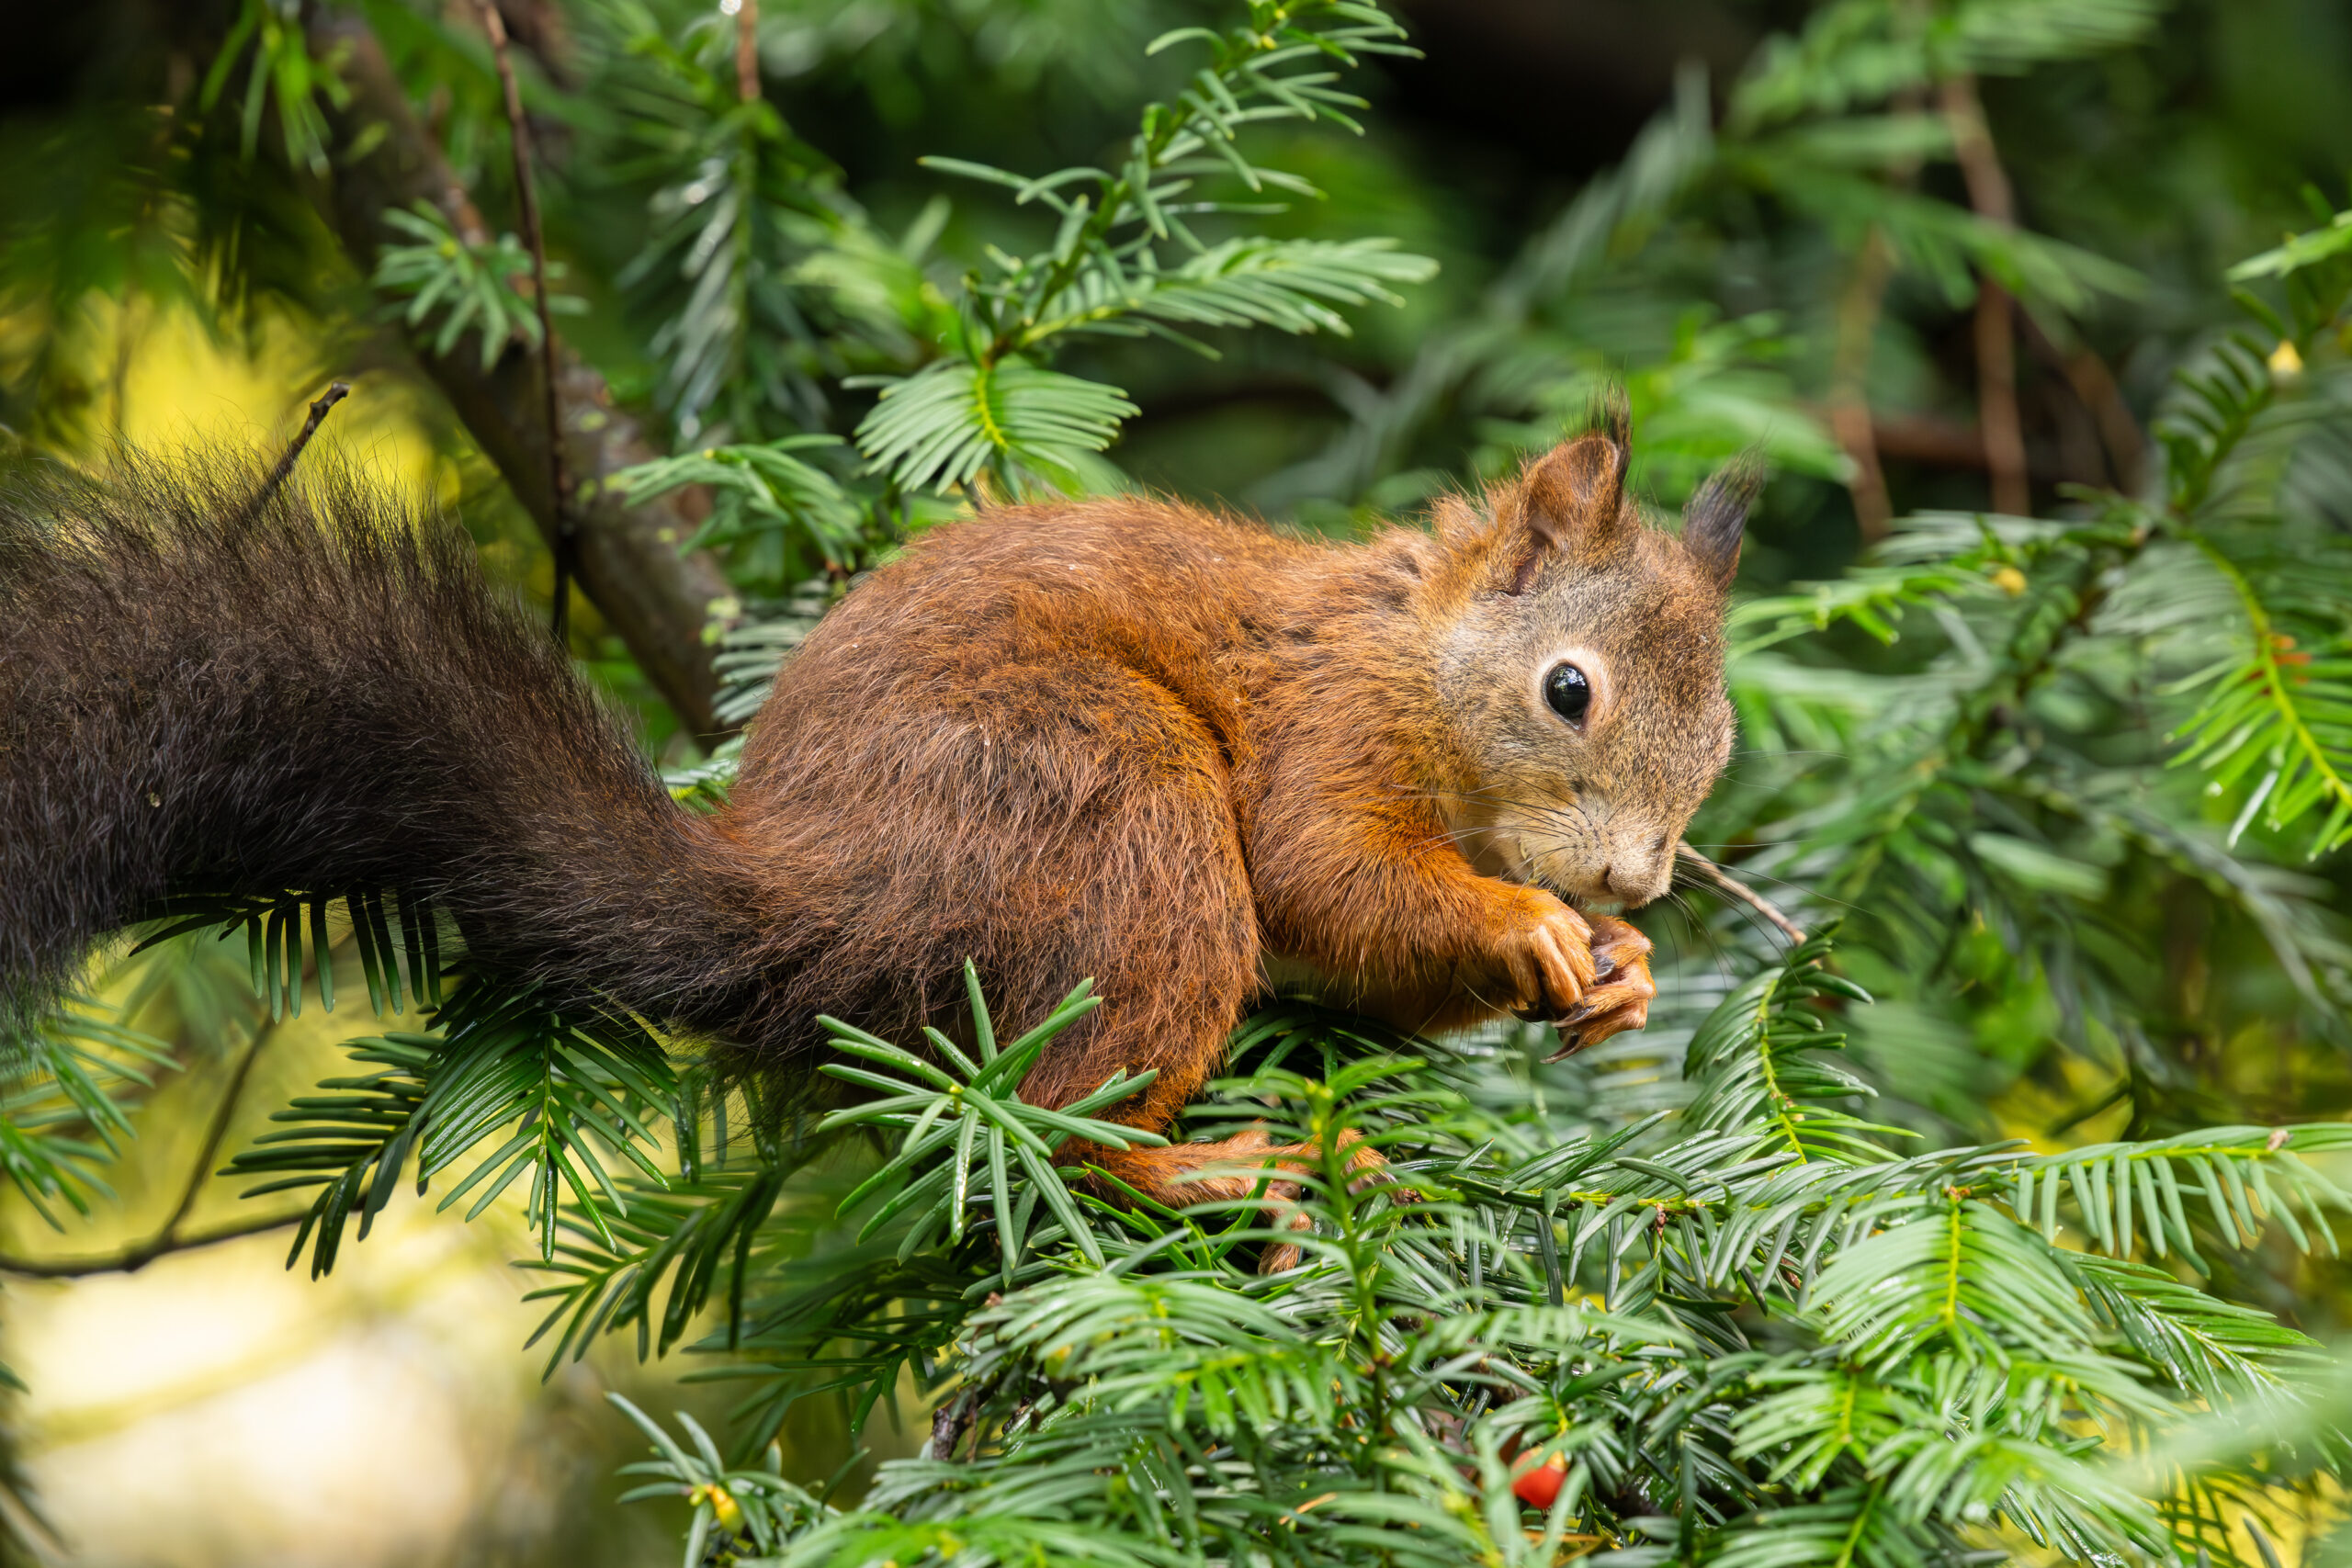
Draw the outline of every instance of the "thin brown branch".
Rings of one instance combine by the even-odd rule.
[[[1854,470],[1848,482],[1862,542],[1867,546],[1885,538],[1894,511],[1879,456],[1882,446],[1868,402],[1868,373],[1884,299],[1896,261],[1893,243],[1882,225],[1871,223],[1838,300],[1828,420]],[[1896,189],[1913,186],[1918,174],[1918,159],[1905,157],[1888,168],[1887,180]],[[1898,118],[1916,118],[1923,110],[1917,91],[1907,88],[1896,94],[1891,107]]]
[[[166,1242],[176,1235],[210,1175],[255,1062],[275,1035],[280,1023],[274,1020],[258,1030],[241,1056],[216,1107],[203,1141],[174,1210],[157,1237]],[[330,954],[318,954],[318,962],[329,962]]]
[[[2066,355],[2063,365],[2069,380],[2092,413],[2120,488],[2127,493],[2137,495],[2146,479],[2146,437],[2125,399],[2111,369],[2098,354],[2084,346]]]
[[[747,103],[761,97],[758,49],[756,35],[758,21],[758,0],[738,0],[736,14],[737,34],[736,63],[740,100]]]
[[[1979,423],[1984,434],[1994,510],[2014,515],[2030,515],[2031,501],[2016,379],[2014,307],[2007,290],[1981,272],[1973,327],[1978,375]],[[1973,74],[1962,73],[1940,84],[1939,99],[1974,212],[1987,222],[2007,230],[2015,227],[2014,195],[1989,131]]]
[[[27,1258],[0,1254],[0,1272],[33,1279],[74,1279],[107,1273],[137,1271],[164,1256],[202,1248],[296,1224],[309,1213],[305,1211],[268,1216],[253,1216],[183,1235],[159,1235],[114,1252],[79,1258]]]
[[[1987,466],[1982,433],[1976,426],[1956,419],[1908,412],[1872,412],[1871,433],[1881,457],[1930,467],[1984,471]]]
[[[1984,472],[1988,467],[1982,430],[1971,423],[1931,413],[1866,409],[1868,435],[1880,464],[1894,461],[1952,469]],[[2055,482],[2072,479],[2097,481],[2096,463],[2075,469],[2045,464],[2029,466],[2034,478]],[[1838,412],[1827,403],[1807,405],[1824,420],[1835,423]]]
[[[332,409],[350,393],[347,383],[335,381],[316,400],[310,404],[307,418],[254,496],[247,512],[248,516],[258,516],[289,476],[295,465]]]
[[[702,497],[685,490],[639,505],[604,481],[612,472],[661,456],[597,373],[563,350],[558,354],[558,396],[565,471],[577,482],[560,518],[573,525],[578,583],[652,684],[695,734],[720,733],[712,710],[718,680],[703,634],[714,604],[729,600],[731,590],[707,554],[681,555],[679,546],[696,531]],[[342,106],[325,105],[336,148],[334,182],[319,192],[325,216],[360,271],[368,272],[381,246],[406,239],[385,220],[385,212],[426,199],[446,212],[464,235],[471,204],[443,154],[419,120],[365,16],[349,7],[321,6],[306,8],[312,53],[337,59],[350,96]],[[416,357],[553,548],[560,538],[558,498],[551,487],[539,362],[508,354],[484,371],[478,355],[463,348],[443,356],[419,347]]]
[[[1838,298],[1828,415],[1832,430],[1853,468],[1848,484],[1863,543],[1873,544],[1886,536],[1893,513],[1867,400],[1867,370],[1884,294],[1892,271],[1892,249],[1881,229],[1872,225]]]
[[[1973,330],[1979,380],[1979,411],[1995,511],[2015,516],[2030,515],[2032,507],[2017,388],[2013,303],[2006,289],[1987,277],[1980,280]]]
[[[513,44],[533,57],[548,78],[566,87],[577,87],[579,63],[564,17],[562,0],[498,0],[502,18]]]
[[[550,308],[543,230],[530,152],[529,131],[510,53],[504,21],[494,0],[480,0],[480,8],[502,85],[525,242],[532,260],[535,303],[540,332],[543,406],[550,490],[556,514],[552,631],[559,643],[567,641],[571,584],[575,572],[576,539],[567,489],[558,399],[559,363]]]
[[[1807,940],[1807,932],[1775,905],[1728,871],[1686,842],[1677,844],[1678,856],[1699,869],[1721,893],[1748,907],[1776,927],[1793,942],[1802,943]]]
[[[1892,243],[1882,225],[1871,223],[1855,257],[1837,303],[1828,409],[1829,423],[1853,469],[1848,483],[1861,539],[1866,547],[1885,538],[1894,511],[1880,457],[1882,445],[1868,401],[1868,375],[1885,296],[1897,260]],[[1888,168],[1889,185],[1903,188],[1916,182],[1919,161],[1906,157]],[[1922,111],[1917,92],[1907,88],[1895,95],[1891,107],[1897,118],[1914,118]]]
[[[212,1172],[254,1064],[279,1027],[275,1020],[259,1030],[242,1055],[224,1089],[172,1213],[162,1226],[146,1240],[96,1258],[55,1259],[21,1258],[0,1255],[0,1271],[35,1278],[74,1278],[100,1273],[135,1271],[158,1258],[277,1228],[297,1222],[301,1214],[251,1217],[188,1234],[182,1229]],[[312,428],[322,414],[313,404]]]

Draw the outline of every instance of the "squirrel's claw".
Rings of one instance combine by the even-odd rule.
[[[1511,912],[1493,941],[1491,963],[1500,970],[1516,994],[1517,1007],[1544,1019],[1561,1018],[1582,1001],[1597,973],[1591,927],[1583,915],[1547,892],[1533,888],[1518,888]]]
[[[1648,968],[1652,943],[1635,927],[1609,916],[1589,916],[1593,931],[1592,948],[1598,981],[1577,1006],[1557,1020],[1563,1048],[1544,1060],[1555,1061],[1619,1032],[1645,1027],[1649,1002],[1656,997],[1656,987]]]

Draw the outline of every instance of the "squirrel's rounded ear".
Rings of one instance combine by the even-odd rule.
[[[1760,490],[1765,477],[1764,462],[1755,453],[1747,453],[1733,460],[1706,481],[1685,508],[1682,539],[1690,553],[1726,590],[1734,581],[1740,552],[1746,515]]]
[[[1629,460],[1629,417],[1623,390],[1612,390],[1598,409],[1600,429],[1560,444],[1524,471],[1513,491],[1507,525],[1513,520],[1525,537],[1521,540],[1509,592],[1523,592],[1532,581],[1546,552],[1565,547],[1572,550],[1603,545],[1624,525],[1623,492]]]

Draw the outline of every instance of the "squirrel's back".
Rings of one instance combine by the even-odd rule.
[[[1290,589],[1337,556],[1331,549],[1175,504],[1116,497],[1062,505],[1000,508],[926,536],[850,594],[792,655],[756,720],[722,825],[789,895],[797,918],[774,926],[765,971],[777,978],[782,1017],[845,1016],[906,1029],[930,1020],[969,957],[1012,1017],[1046,1007],[1077,978],[1092,976],[1114,1007],[1135,1004],[1135,988],[1103,969],[1102,930],[1170,919],[1170,911],[1121,908],[1116,886],[1153,886],[1141,866],[1223,868],[1238,863],[1229,795],[1233,750],[1247,743],[1246,708]],[[1210,962],[1254,968],[1257,933],[1247,902],[1203,892],[1198,907],[1221,911]]]
[[[1001,508],[929,534],[868,580],[821,623],[786,664],[746,747],[745,784],[755,794],[832,787],[845,747],[877,755],[903,754],[914,730],[934,744],[968,733],[975,742],[1021,724],[1022,705],[1002,702],[1007,671],[1032,671],[1048,686],[1053,673],[1091,658],[1110,659],[1171,690],[1213,723],[1224,717],[1248,677],[1245,667],[1284,615],[1284,590],[1331,551],[1180,505],[1122,497],[1061,505]]]

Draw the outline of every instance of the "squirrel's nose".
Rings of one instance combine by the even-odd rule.
[[[1600,887],[1607,896],[1620,900],[1632,907],[1639,907],[1656,897],[1662,889],[1662,880],[1654,874],[1645,876],[1637,870],[1628,873],[1620,863],[1612,863],[1602,867],[1600,877]]]

